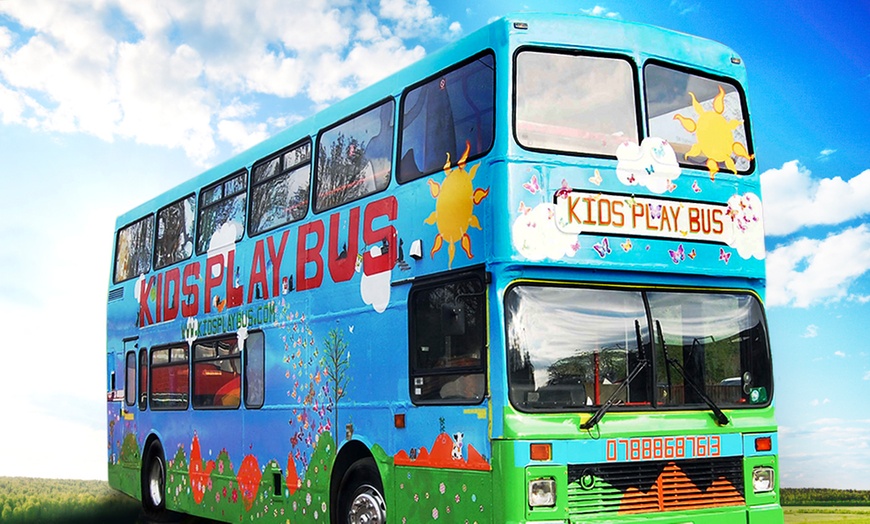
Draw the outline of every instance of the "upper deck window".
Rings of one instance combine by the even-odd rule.
[[[254,165],[253,170],[251,209],[249,227],[249,235],[255,235],[295,221],[304,217],[307,211],[309,200],[311,144],[309,139],[301,144],[278,153]]]
[[[448,154],[454,163],[469,145],[468,161],[485,154],[492,146],[494,135],[494,116],[495,84],[494,57],[489,53],[446,72],[441,73],[422,84],[407,90],[402,99],[400,146],[401,156],[397,177],[400,182],[406,182],[442,170]]]
[[[148,272],[151,268],[152,248],[154,221],[154,215],[151,214],[119,230],[117,236],[115,255],[115,264],[114,279],[115,283],[131,279]]]
[[[525,50],[517,53],[515,72],[515,135],[519,144],[530,149],[615,157],[617,146],[627,141],[638,143],[639,134],[637,85],[634,66],[627,58]]]
[[[673,148],[681,164],[688,167],[707,167],[713,175],[721,169],[742,174],[751,170],[751,150],[746,126],[747,113],[743,96],[738,84],[731,80],[719,78],[711,78],[651,62],[644,67],[647,116],[650,136],[666,139]]]
[[[241,239],[244,233],[247,171],[242,170],[202,190],[200,197],[200,207],[197,240],[197,252],[201,254],[209,250],[227,246]]]
[[[318,139],[318,150],[316,167],[314,211],[320,212],[386,189],[389,183],[393,154],[393,127],[395,102],[390,99],[321,133]]]
[[[159,269],[189,258],[193,252],[194,217],[195,201],[195,195],[190,195],[161,209],[157,215],[157,234],[155,246],[155,269]]]

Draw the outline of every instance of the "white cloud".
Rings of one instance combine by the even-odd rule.
[[[824,400],[813,399],[810,404],[815,407],[816,406],[829,404],[831,399],[827,398],[822,399]]]
[[[187,156],[203,164],[216,155],[223,140],[235,148],[247,146],[250,137],[274,133],[277,129],[263,116],[257,115],[258,96],[305,97],[320,105],[345,97],[425,55],[422,46],[405,42],[408,38],[454,39],[462,30],[461,25],[437,14],[427,0],[382,0],[376,17],[366,5],[337,0],[322,0],[315,2],[270,0],[254,3],[208,0],[195,4],[179,0],[156,3],[107,0],[99,2],[72,0],[58,4],[50,0],[31,0],[27,2],[0,2],[0,13],[25,29],[17,34],[6,27],[0,27],[0,117],[4,123],[14,123],[52,132],[91,134],[109,142],[120,137],[144,144],[182,148]],[[245,114],[227,116],[236,107],[254,108]]]
[[[838,151],[834,149],[823,149],[819,154],[819,155],[818,159],[821,160],[825,161],[829,159],[831,155],[832,155]]]
[[[782,487],[805,487],[851,489],[870,489],[870,425],[870,421],[857,418],[852,420],[830,418],[813,420],[809,423],[794,427],[780,426],[781,439],[779,441],[781,480]],[[813,401],[813,405],[824,405],[824,400]]]
[[[817,337],[818,333],[818,328],[815,324],[812,324],[808,325],[805,332],[802,336],[802,338],[813,338]]]
[[[781,168],[768,170],[761,174],[762,191],[764,198],[765,225],[767,234],[775,236],[790,234],[806,226],[839,224],[870,213],[870,169],[866,170],[846,182],[841,177],[814,179],[810,171],[795,160],[785,163]]]
[[[863,380],[870,380],[870,371],[866,371],[868,372],[865,372],[864,377],[863,375]]]
[[[847,355],[843,352],[838,350],[834,352],[834,355],[841,358],[845,358],[846,356]]]
[[[580,9],[581,13],[591,16],[619,19],[622,18],[618,12],[611,11],[603,6],[597,5],[592,8],[588,9]]]
[[[799,307],[806,307],[818,303],[850,299],[849,288],[854,281],[870,271],[870,228],[866,224],[828,236],[824,240],[801,238],[789,244],[775,248],[767,256],[768,294],[768,305],[773,306],[793,305]]]

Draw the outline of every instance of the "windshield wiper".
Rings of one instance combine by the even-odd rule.
[[[580,429],[588,430],[595,426],[615,403],[615,400],[621,393],[640,373],[648,364],[648,360],[642,354],[642,344],[639,321],[635,319],[635,326],[638,349],[642,356],[634,368],[616,390],[609,396],[607,400],[593,415],[590,419],[580,425]]]
[[[664,355],[667,369],[672,366],[676,369],[683,379],[684,383],[689,385],[694,392],[705,402],[714,414],[717,424],[721,426],[725,426],[730,422],[728,417],[708,395],[692,379],[688,377],[682,365],[675,359],[668,357],[667,346],[664,341],[663,334],[660,322],[656,319],[656,324],[659,339]],[[670,377],[668,376],[669,389],[670,387]]]

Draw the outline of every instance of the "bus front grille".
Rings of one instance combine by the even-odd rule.
[[[730,458],[581,465],[568,465],[568,511],[573,520],[598,515],[634,514],[697,509],[745,504],[742,457]]]

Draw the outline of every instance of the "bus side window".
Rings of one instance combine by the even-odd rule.
[[[125,404],[128,406],[132,406],[136,404],[136,353],[131,351],[127,353],[126,358],[125,389]]]
[[[337,125],[320,133],[317,143],[318,148],[315,181],[314,208],[316,212],[321,212],[384,190],[389,184],[393,153],[393,125],[395,102],[390,99]]]
[[[455,163],[469,145],[469,161],[489,151],[493,143],[495,86],[494,57],[487,53],[448,72],[443,72],[424,83],[406,91],[403,97],[401,110],[400,159],[397,175],[399,182],[406,182],[442,170],[449,153],[451,161]]]
[[[265,386],[264,381],[265,370],[264,347],[264,336],[263,332],[254,332],[249,334],[245,342],[244,356],[245,362],[245,406],[250,409],[256,409],[262,407],[264,403]]]
[[[152,214],[122,228],[117,233],[115,252],[115,259],[114,282],[117,283],[134,278],[151,270],[152,246],[154,223],[154,215]]]
[[[216,183],[203,189],[200,194],[200,201],[198,221],[196,249],[198,254],[230,245],[240,240],[244,234],[246,214],[246,201],[247,171],[243,169]]]
[[[147,406],[148,368],[148,354],[147,349],[140,349],[139,358],[139,386],[138,390],[139,400],[139,410],[145,410]]]
[[[486,313],[485,290],[481,277],[476,274],[467,274],[460,278],[446,283],[418,286],[411,291],[410,305],[411,325],[410,335],[411,397],[414,402],[420,404],[469,404],[482,402],[485,391],[485,375],[484,364]]]
[[[155,246],[155,258],[154,265],[155,269],[159,269],[191,257],[193,252],[193,245],[195,202],[195,196],[192,194],[159,210],[157,214],[157,236]]]

